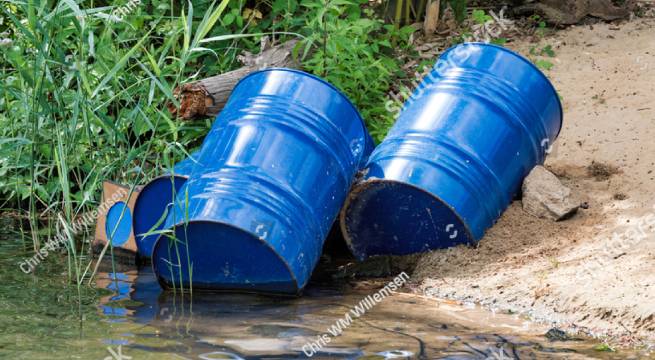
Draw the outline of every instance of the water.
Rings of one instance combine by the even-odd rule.
[[[20,242],[0,239],[0,273],[3,285],[0,291],[0,358],[15,359],[355,359],[544,359],[643,358],[644,354],[637,352],[600,352],[593,349],[599,343],[589,340],[551,342],[544,337],[544,329],[515,315],[492,314],[476,307],[465,307],[445,301],[438,301],[406,294],[396,294],[386,298],[357,318],[350,310],[364,298],[377,292],[381,283],[375,280],[350,284],[311,284],[302,298],[275,298],[247,295],[194,293],[192,297],[162,291],[149,268],[133,269],[115,273],[108,271],[99,273],[96,282],[97,289],[73,286],[68,280],[68,267],[65,257],[55,254],[39,265],[37,275],[24,274],[17,264],[31,253]],[[327,330],[347,313],[351,314],[352,322],[343,327],[341,336],[334,336]]]

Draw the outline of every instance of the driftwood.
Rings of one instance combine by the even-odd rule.
[[[435,1],[430,1],[426,8],[425,17],[423,26],[425,34],[429,35],[434,33],[437,29],[439,21],[440,11],[440,0],[433,0]]]
[[[224,106],[232,90],[239,80],[248,74],[263,68],[276,67],[299,68],[298,63],[293,59],[292,51],[298,40],[292,40],[276,46],[268,46],[267,41],[263,40],[261,53],[256,55],[246,52],[238,58],[244,66],[238,69],[222,74],[182,85],[173,91],[180,103],[179,109],[172,104],[168,104],[168,109],[172,115],[185,120],[203,117],[215,117]]]

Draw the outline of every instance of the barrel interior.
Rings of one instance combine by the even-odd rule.
[[[194,289],[282,294],[297,294],[299,290],[297,282],[285,261],[262,239],[254,234],[231,225],[218,222],[196,221],[174,227],[176,240],[166,236],[161,236],[155,245],[152,261],[154,272],[158,275],[160,283],[166,287],[187,288],[192,284]]]
[[[455,211],[434,195],[410,184],[397,181],[378,179],[371,179],[358,184],[352,192],[341,214],[341,223],[342,231],[350,249],[357,258],[364,259],[370,256],[391,254],[404,255],[440,248],[446,248],[455,245],[473,243],[473,237]]]
[[[174,197],[187,180],[187,177],[181,176],[162,176],[151,181],[141,191],[137,199],[134,207],[133,228],[138,250],[140,256],[149,258],[151,256],[153,245],[158,236],[157,234],[153,234],[146,236],[142,235],[149,232],[156,224],[160,223],[160,226],[154,230],[158,230],[163,226],[164,222],[163,215],[173,202]]]

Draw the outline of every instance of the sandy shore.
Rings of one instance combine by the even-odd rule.
[[[561,95],[565,112],[564,127],[546,163],[588,206],[571,219],[559,222],[537,219],[523,212],[520,201],[515,201],[476,248],[461,247],[429,253],[421,257],[412,278],[418,285],[418,291],[438,297],[477,302],[500,311],[525,313],[535,319],[572,331],[578,331],[622,342],[655,341],[655,19],[640,19],[624,24],[601,24],[571,27],[534,43],[524,40],[508,45],[526,56],[532,47],[551,44],[556,56],[548,60],[555,65],[547,73]]]

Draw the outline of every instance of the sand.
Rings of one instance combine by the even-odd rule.
[[[478,302],[495,310],[524,313],[534,319],[569,331],[580,332],[626,344],[655,340],[655,19],[638,19],[624,24],[599,24],[570,27],[533,43],[528,39],[515,41],[507,46],[527,55],[533,46],[551,45],[555,53],[552,69],[546,72],[561,95],[565,112],[564,127],[545,164],[589,207],[581,210],[571,219],[559,222],[534,218],[522,210],[521,201],[515,201],[475,248],[465,246],[428,253],[421,257],[412,278],[419,292],[436,297]]]

